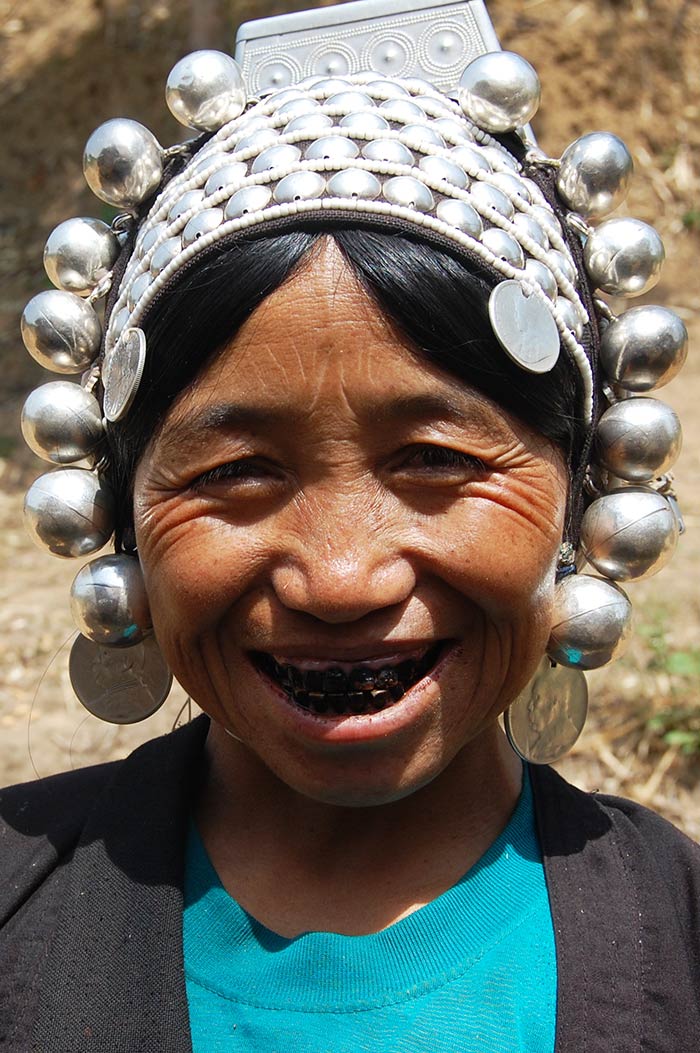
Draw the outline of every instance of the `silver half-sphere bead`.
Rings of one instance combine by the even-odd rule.
[[[351,159],[357,157],[359,153],[359,148],[353,140],[340,135],[329,135],[318,139],[309,145],[305,152],[305,158],[311,160],[338,160]]]
[[[606,328],[601,339],[600,360],[604,371],[611,381],[628,391],[639,392],[649,391],[668,383],[681,369],[687,357],[688,334],[684,323],[674,312],[662,306],[649,305],[632,308],[621,315]]]
[[[524,271],[527,278],[539,286],[545,294],[551,300],[555,300],[557,296],[558,286],[553,274],[550,269],[539,261],[534,259],[528,258],[525,263]]]
[[[73,293],[56,290],[48,290],[37,294],[27,305],[21,318],[21,333],[25,346],[34,359],[45,368],[56,373],[73,374],[84,371],[91,363],[99,351],[102,332],[100,321],[92,306]]]
[[[273,195],[275,201],[279,204],[292,203],[296,201],[317,199],[322,197],[326,184],[325,180],[318,172],[310,171],[298,171],[290,174],[282,178],[275,188]]]
[[[450,159],[464,168],[468,174],[473,175],[479,172],[491,173],[492,169],[487,158],[473,146],[465,144],[454,147],[450,151]]]
[[[211,208],[204,210],[191,218],[185,227],[182,236],[182,246],[185,248],[220,226],[224,219],[224,213],[222,208]]]
[[[599,668],[623,653],[630,634],[632,622],[632,605],[623,590],[611,582],[587,575],[569,575],[558,583],[555,589],[552,616],[552,629],[546,652],[552,660],[562,665],[585,670]]]
[[[572,143],[563,153],[557,175],[557,188],[564,201],[573,211],[588,218],[602,217],[613,211],[624,199],[633,170],[632,158],[624,142],[615,135],[605,132],[595,132],[583,136]]]
[[[73,218],[60,223],[49,236],[44,251],[44,266],[49,279],[57,288],[84,296],[89,294],[103,277],[110,272],[119,254],[120,248],[117,238],[108,225],[100,220],[89,218]]]
[[[55,555],[67,558],[84,556],[101,548],[110,539],[114,525],[114,499],[110,488],[92,472],[78,468],[63,468],[40,476],[27,491],[24,507],[25,524],[34,542]]]
[[[284,127],[284,134],[300,131],[306,131],[311,139],[324,134],[333,126],[333,121],[331,117],[318,110],[313,112],[300,115],[290,120]]]
[[[396,205],[408,207],[424,213],[430,212],[434,207],[434,199],[430,189],[413,176],[396,176],[387,180],[384,185],[384,196],[387,201]]]
[[[459,102],[465,114],[481,128],[496,133],[511,131],[529,122],[537,111],[540,101],[540,83],[536,71],[523,57],[508,51],[500,51],[477,56],[466,68],[460,80],[458,92]]]
[[[96,129],[89,138],[84,151],[83,168],[87,183],[98,198],[121,208],[132,210],[152,194],[160,184],[163,168],[163,152],[154,135],[144,126],[132,119],[116,118],[106,122]]]
[[[339,171],[332,175],[328,182],[328,194],[333,197],[346,198],[356,198],[366,200],[373,200],[379,197],[382,188],[380,180],[371,172],[356,168]]]
[[[151,275],[156,276],[160,274],[179,254],[182,250],[182,242],[181,237],[177,236],[165,240],[155,249],[151,258],[150,267]]]
[[[21,416],[21,430],[26,443],[39,457],[57,464],[70,464],[89,456],[99,444],[103,436],[102,414],[97,399],[78,384],[67,381],[55,381],[43,385],[31,392],[24,404]]]
[[[438,219],[477,239],[481,237],[483,230],[483,224],[480,216],[473,207],[466,202],[450,198],[445,198],[438,203],[436,215]]]
[[[523,251],[517,240],[505,231],[497,227],[491,227],[483,232],[481,239],[483,245],[493,253],[497,258],[501,259],[519,269],[524,268],[525,260]]]
[[[269,186],[246,186],[233,194],[224,210],[225,220],[237,219],[247,214],[261,211],[272,201],[272,192]]]
[[[258,174],[266,171],[293,166],[301,157],[301,150],[293,144],[278,144],[264,149],[255,159],[252,164],[251,173]]]
[[[465,189],[468,184],[468,178],[463,168],[454,162],[438,156],[429,155],[421,158],[419,164],[419,168],[432,179],[443,180],[461,189]]]
[[[596,438],[597,458],[603,466],[615,476],[630,482],[646,482],[667,472],[675,462],[681,450],[682,436],[680,421],[671,407],[657,399],[637,397],[624,400],[611,406],[602,416],[598,424]]]
[[[678,535],[678,523],[670,504],[664,497],[653,489],[641,486],[630,486],[614,490],[596,499],[584,513],[581,528],[581,539],[583,550],[589,562],[603,575],[617,581],[638,579],[650,576],[658,571],[668,562],[676,547]]]
[[[245,108],[247,99],[245,84],[239,65],[232,57],[221,52],[212,50],[200,50],[183,57],[172,69],[167,79],[165,94],[168,107],[175,118],[184,126],[204,131],[215,131],[241,114]]]
[[[343,117],[340,122],[340,126],[353,134],[359,134],[360,136],[368,138],[390,128],[389,122],[377,112],[369,112],[365,110],[356,112],[352,112]]]
[[[369,160],[391,162],[410,165],[414,165],[414,156],[411,150],[404,144],[395,139],[375,139],[366,144],[362,149],[362,156]]]
[[[204,188],[204,196],[207,198],[227,187],[233,188],[235,185],[240,184],[247,174],[247,165],[242,162],[229,162],[223,165],[211,174],[208,178]]]
[[[104,556],[92,561],[79,571],[71,587],[71,609],[76,626],[83,635],[97,643],[108,646],[128,646],[140,642],[152,627],[147,594],[140,565],[137,557],[123,553]]]
[[[474,181],[470,189],[470,197],[472,202],[488,216],[489,212],[494,211],[499,215],[510,220],[514,216],[515,210],[513,203],[501,190],[485,182]]]
[[[584,247],[585,267],[595,287],[613,295],[636,296],[648,291],[657,283],[665,255],[662,241],[655,229],[645,222],[630,218],[616,218],[605,221],[590,234]]]

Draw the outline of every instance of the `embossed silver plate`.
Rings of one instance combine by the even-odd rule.
[[[113,423],[121,419],[128,411],[137,393],[145,365],[146,351],[146,339],[142,329],[130,328],[123,332],[117,345],[106,357],[102,369],[102,381],[104,389],[103,407],[106,420]]]
[[[149,635],[142,643],[127,648],[107,647],[95,643],[79,634],[72,647],[69,662],[69,674],[73,688],[81,704],[91,713],[104,721],[116,724],[130,724],[140,722],[157,711],[168,696],[172,683],[172,676],[163,658],[155,638]]]
[[[489,316],[494,333],[502,347],[513,361],[526,371],[539,374],[549,372],[557,362],[560,350],[560,335],[554,318],[544,301],[533,293],[528,296],[517,280],[506,280],[494,287],[489,299]]]
[[[565,755],[578,739],[586,720],[588,705],[588,691],[584,674],[579,670],[561,666],[553,667],[546,656],[540,664],[532,680],[514,701],[504,716],[505,729],[512,748],[524,759],[537,764],[550,764]]]
[[[455,91],[465,66],[478,55],[501,48],[482,0],[406,0],[356,0],[349,3],[256,20],[243,24],[238,30],[235,53],[247,83],[254,94],[283,88],[308,76],[340,77],[374,69],[379,76],[422,77],[442,91]]]

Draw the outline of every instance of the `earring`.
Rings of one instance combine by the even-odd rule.
[[[73,688],[80,702],[90,713],[110,723],[121,724],[136,723],[152,715],[167,699],[173,680],[152,631],[146,590],[138,557],[122,553],[96,558],[80,570],[71,587],[71,608],[80,633],[72,647],[69,662],[69,674]]]
[[[586,720],[588,705],[588,692],[584,674],[579,670],[556,665],[545,655],[531,681],[510,706],[504,717],[506,734],[513,750],[525,761],[536,764],[551,764],[567,753],[578,739]]]

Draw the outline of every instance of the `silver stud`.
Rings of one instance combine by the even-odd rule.
[[[513,219],[514,225],[520,233],[525,235],[529,238],[536,244],[543,249],[547,249],[549,246],[548,236],[542,226],[534,219],[525,213],[516,213]]]
[[[95,130],[89,138],[84,151],[83,168],[87,183],[98,198],[121,208],[132,210],[152,194],[160,184],[163,167],[163,152],[157,140],[147,128],[135,121],[121,118],[107,121]]]
[[[279,113],[282,108],[288,104],[299,100],[310,101],[316,106],[319,104],[313,100],[309,100],[309,97],[302,88],[306,86],[301,84],[295,87],[285,88],[270,93],[269,100],[275,104],[276,110]],[[319,82],[322,78],[318,77],[314,79]]]
[[[481,240],[485,247],[491,251],[494,255],[520,269],[524,268],[525,260],[523,250],[517,241],[505,231],[496,227],[492,227],[483,231]]]
[[[411,208],[424,213],[430,212],[434,207],[434,199],[430,189],[413,176],[396,176],[387,180],[384,184],[383,192],[385,199],[390,203]]]
[[[142,257],[146,255],[153,247],[158,239],[165,231],[168,224],[164,221],[158,223],[146,230],[139,244],[139,250]]]
[[[108,225],[98,220],[89,218],[76,218],[61,222],[49,236],[44,251],[44,264],[48,277],[57,288],[81,295],[88,295],[103,277],[110,272],[119,254],[119,242]]]
[[[376,79],[368,82],[365,86],[368,90],[372,90],[386,99],[405,98],[409,97],[409,92],[402,85],[395,81],[382,79]]]
[[[490,182],[512,198],[515,197],[528,204],[532,201],[528,189],[523,180],[518,176],[512,173],[494,172]]]
[[[151,620],[147,594],[138,558],[124,553],[102,556],[90,562],[77,573],[71,588],[71,609],[75,623],[82,635],[96,643],[108,646],[127,646],[140,642],[151,629]]]
[[[414,166],[414,155],[404,144],[395,139],[375,139],[365,145],[362,149],[362,154],[366,159],[375,161],[399,163]]]
[[[584,247],[584,258],[587,271],[594,285],[601,290],[615,295],[636,296],[648,291],[657,283],[665,254],[660,236],[649,224],[630,218],[617,218],[605,221],[591,233]]]
[[[557,296],[558,288],[556,280],[552,272],[543,264],[539,261],[534,259],[528,258],[525,263],[525,276],[538,285],[549,299],[553,301]]]
[[[293,144],[280,144],[266,148],[253,161],[251,170],[253,174],[286,167],[293,165],[301,158],[301,150]]]
[[[348,90],[352,90],[354,86],[350,81],[339,77],[334,78],[325,78],[318,81],[313,87],[314,93],[318,93],[325,98],[331,97],[333,94]]]
[[[503,192],[485,182],[474,182],[470,190],[470,197],[472,201],[479,209],[484,211],[487,215],[491,212],[495,212],[506,219],[510,219],[514,216],[515,210],[511,201]]]
[[[435,127],[446,140],[450,141],[455,140],[459,143],[471,143],[472,141],[465,128],[456,120],[454,116],[449,117],[439,118],[433,122],[433,127]]]
[[[128,311],[132,312],[139,301],[149,288],[153,280],[153,275],[148,272],[144,272],[134,279],[128,287],[127,300]]]
[[[576,286],[578,282],[578,274],[575,265],[569,256],[559,250],[550,249],[547,255],[550,266],[558,268],[564,275],[572,285]]]
[[[313,200],[322,196],[325,189],[325,180],[318,172],[308,171],[299,171],[286,176],[281,179],[274,191],[274,200],[278,203],[290,203],[301,200]]]
[[[421,107],[412,102],[407,98],[399,98],[395,99],[390,99],[380,103],[379,110],[386,119],[395,123],[408,124],[425,119],[425,114]]]
[[[661,306],[650,305],[633,308],[625,312],[605,329],[602,337],[600,353],[601,365],[609,378],[625,390],[643,392],[662,386],[675,377],[684,364],[687,355],[688,333],[683,321],[673,311]]]
[[[336,172],[328,181],[328,192],[330,196],[344,198],[357,198],[367,200],[374,200],[380,195],[382,187],[378,178],[371,172],[356,168],[352,168]]]
[[[605,132],[595,132],[580,137],[563,152],[557,174],[557,188],[565,203],[575,212],[588,218],[602,217],[615,209],[625,197],[633,168],[632,158],[623,141],[613,134]]]
[[[547,206],[534,204],[529,211],[529,214],[548,232],[548,236],[551,235],[562,237],[562,229],[558,219],[551,209]]]
[[[212,153],[198,161],[192,168],[188,167],[186,171],[192,177],[200,175],[209,169],[213,170],[228,164],[232,161],[229,154],[219,153]]]
[[[474,175],[480,172],[488,173],[492,171],[491,166],[487,158],[483,156],[483,152],[472,146],[466,144],[455,147],[450,150],[450,158],[454,161],[462,166],[470,175]]]
[[[21,430],[27,444],[39,457],[57,464],[70,464],[88,457],[97,447],[103,436],[102,413],[95,397],[76,383],[64,381],[55,381],[43,385],[31,392],[24,404],[21,416]]]
[[[596,436],[596,446],[597,456],[601,464],[616,477],[635,483],[644,483],[667,472],[675,462],[680,452],[682,439],[680,422],[675,412],[666,404],[656,399],[638,397],[626,399],[609,407],[602,416],[598,424]]]
[[[334,161],[348,159],[357,157],[359,153],[359,147],[352,139],[339,135],[329,135],[321,138],[310,144],[305,152],[305,158],[311,160],[318,160],[325,159]]]
[[[499,51],[478,56],[466,68],[460,80],[458,92],[459,101],[465,114],[480,127],[488,131],[499,133],[511,131],[529,122],[538,110],[540,99],[540,85],[538,76],[532,66],[522,57],[511,52]]]
[[[632,623],[632,606],[624,591],[612,582],[588,575],[576,575],[566,576],[556,585],[553,604],[551,633],[546,652],[552,660],[564,666],[587,670],[600,667],[620,656],[624,651],[630,635]]]
[[[422,108],[427,115],[440,114],[447,120],[454,120],[454,112],[441,96],[425,95],[413,96],[413,101]]]
[[[60,557],[75,558],[94,552],[107,543],[113,531],[114,499],[111,490],[93,472],[78,468],[63,468],[40,476],[27,491],[24,507],[24,517],[28,532],[37,545]]]
[[[400,131],[401,139],[410,145],[416,144],[419,149],[431,149],[434,147],[445,148],[446,144],[444,139],[434,128],[424,124],[406,124]]]
[[[242,136],[235,146],[236,152],[245,152],[249,153],[252,151],[257,154],[267,147],[276,144],[279,138],[279,134],[271,128],[267,127],[260,127],[246,135]]]
[[[178,122],[187,127],[204,131],[216,131],[241,114],[246,106],[246,91],[240,67],[232,57],[221,52],[212,50],[200,50],[183,57],[171,70],[166,82],[166,101],[169,109]]]
[[[377,112],[358,111],[346,114],[340,121],[340,126],[353,135],[359,134],[363,137],[369,137],[386,130],[390,127],[388,121]]]
[[[565,326],[569,330],[574,333],[577,339],[580,339],[583,332],[583,324],[572,301],[563,296],[558,296],[555,301],[556,312],[559,319]]]
[[[324,135],[328,129],[333,127],[333,119],[319,110],[315,112],[301,115],[294,118],[284,127],[284,134],[302,131],[307,132],[310,138]]]
[[[278,106],[276,110],[277,115],[284,117],[289,121],[297,117],[320,113],[320,105],[318,101],[302,94],[288,99]]]
[[[204,196],[208,198],[214,194],[228,187],[232,187],[241,182],[247,175],[247,167],[245,163],[241,162],[229,162],[222,166],[212,173],[207,180],[204,189]]]
[[[420,158],[419,168],[431,178],[445,181],[456,187],[463,189],[467,187],[469,180],[462,167],[454,162],[445,158],[431,155]]]
[[[186,248],[207,234],[219,227],[224,219],[224,213],[222,208],[209,208],[197,214],[191,218],[185,227],[182,236],[182,247]]]
[[[511,170],[514,174],[519,174],[519,168],[517,160],[503,149],[499,147],[491,145],[481,146],[481,151],[491,165],[494,171],[498,171],[504,167]]]
[[[48,290],[38,294],[27,304],[21,319],[22,338],[27,349],[34,359],[45,368],[57,373],[70,374],[81,372],[89,366],[99,351],[102,332],[100,322],[94,309],[77,295],[64,291]]]
[[[128,307],[122,307],[115,315],[110,317],[109,328],[112,339],[116,341],[127,323],[131,313]]]
[[[205,196],[205,191],[202,189],[194,189],[186,192],[173,203],[168,212],[168,221],[172,223],[186,213],[200,206]]]
[[[266,207],[272,199],[272,192],[269,186],[247,186],[233,194],[225,208],[224,215],[226,220],[236,219],[248,214],[260,211]]]
[[[678,522],[668,501],[653,489],[641,486],[630,486],[615,490],[596,499],[584,513],[581,528],[582,547],[588,561],[603,575],[617,581],[645,578],[659,571],[668,561],[675,550],[678,534]]]
[[[354,90],[349,90],[333,94],[326,99],[324,107],[333,109],[335,112],[346,115],[359,110],[371,110],[375,108],[375,102],[370,96],[362,92]]]
[[[178,236],[167,239],[156,248],[151,259],[150,266],[150,271],[153,276],[157,276],[178,256],[182,249],[182,239]]]
[[[450,198],[445,198],[438,203],[436,215],[438,219],[479,240],[483,231],[483,224],[481,218],[474,208],[464,201]]]

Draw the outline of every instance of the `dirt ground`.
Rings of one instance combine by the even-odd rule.
[[[181,137],[163,102],[163,83],[176,58],[197,46],[231,47],[236,25],[249,18],[305,5],[242,2],[189,4],[181,0],[0,0],[0,106],[4,133],[0,209],[0,650],[0,784],[123,754],[137,742],[165,730],[177,720],[185,699],[178,690],[156,717],[132,729],[107,728],[82,712],[67,683],[66,666],[72,629],[67,592],[77,566],[43,555],[28,542],[20,520],[24,486],[44,468],[23,446],[18,429],[19,410],[28,391],[45,377],[23,350],[17,322],[26,299],[48,285],[40,262],[44,239],[55,224],[71,215],[105,215],[83,184],[80,163],[83,144],[94,127],[112,115],[133,116],[149,126],[166,145]],[[503,45],[524,54],[537,68],[543,83],[543,105],[534,126],[544,148],[556,156],[578,133],[599,128],[613,130],[625,139],[635,157],[637,177],[623,211],[655,223],[664,238],[669,258],[660,284],[648,299],[674,308],[684,318],[696,345],[700,336],[700,298],[696,262],[700,238],[700,5],[688,0],[495,0],[488,6]],[[696,581],[700,558],[700,363],[692,350],[684,375],[660,394],[682,415],[686,441],[676,472],[687,528],[674,562],[659,576],[630,588],[639,629],[626,658],[590,676],[592,711],[584,736],[560,768],[582,786],[623,793],[650,804],[700,839],[700,751],[683,752],[700,740],[700,598]],[[684,740],[664,732],[685,731]]]

